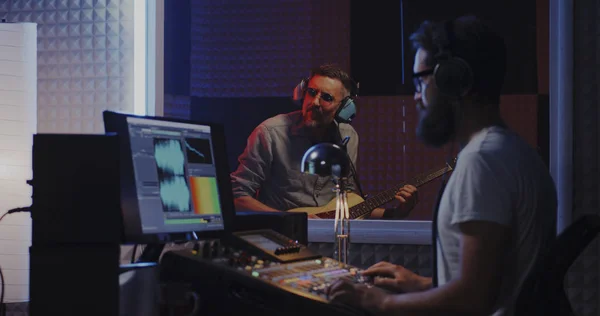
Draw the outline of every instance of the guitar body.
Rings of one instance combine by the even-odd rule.
[[[289,210],[287,212],[304,212],[310,215],[315,215],[319,216],[319,213],[331,212],[335,212],[336,208],[336,200],[335,198],[325,205],[318,207],[302,207]],[[348,204],[349,208],[359,204],[365,200],[359,195],[351,192],[347,194]]]

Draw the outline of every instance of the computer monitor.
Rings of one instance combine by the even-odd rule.
[[[119,135],[121,151],[121,198],[125,243],[161,243],[207,237],[219,238],[226,232],[230,232],[230,225],[235,213],[226,154],[224,131],[222,125],[214,124],[198,123],[170,118],[138,116],[108,111],[103,112],[106,133],[114,132]]]

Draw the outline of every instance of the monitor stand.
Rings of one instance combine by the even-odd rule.
[[[142,252],[142,253],[136,262],[140,263],[143,262],[153,262],[158,263],[163,250],[165,245],[164,243],[155,243],[151,244],[147,244]]]

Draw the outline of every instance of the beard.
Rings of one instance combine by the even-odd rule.
[[[310,108],[303,112],[304,122],[307,127],[314,128],[321,128],[326,127],[331,124],[331,122],[322,110],[317,108]]]
[[[455,111],[449,99],[439,96],[432,99],[428,107],[425,109],[418,107],[419,115],[419,121],[416,133],[419,139],[420,139],[427,145],[438,148],[441,147],[447,143],[454,137],[455,131]]]

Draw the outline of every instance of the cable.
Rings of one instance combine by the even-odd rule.
[[[1,268],[0,269],[0,284],[1,282],[0,288],[1,292],[0,293],[0,315],[4,315],[5,313],[4,297],[5,291],[5,280]],[[30,208],[28,207],[20,207],[22,208],[18,208],[12,209],[8,211],[0,217],[0,222],[7,215],[19,212],[30,212]]]
[[[0,280],[1,284],[0,303],[0,315],[5,315],[5,309],[4,300],[5,286],[5,282],[3,274],[1,268],[0,269]]]
[[[22,208],[18,208],[12,209],[8,211],[0,217],[0,221],[6,216],[10,214],[16,213],[19,212],[30,212],[30,207],[20,207]]]
[[[353,178],[361,197],[366,200],[366,196],[363,192],[359,179],[358,174],[351,157],[349,155],[347,151],[347,144],[350,138],[350,136],[348,136],[342,139],[341,130],[340,132],[339,123],[336,127],[337,134],[341,146],[348,157],[349,158],[351,171]]]
[[[0,217],[0,221],[7,215],[19,212],[30,212],[30,208],[28,207],[20,207],[22,208],[18,208],[12,209],[8,211]]]

